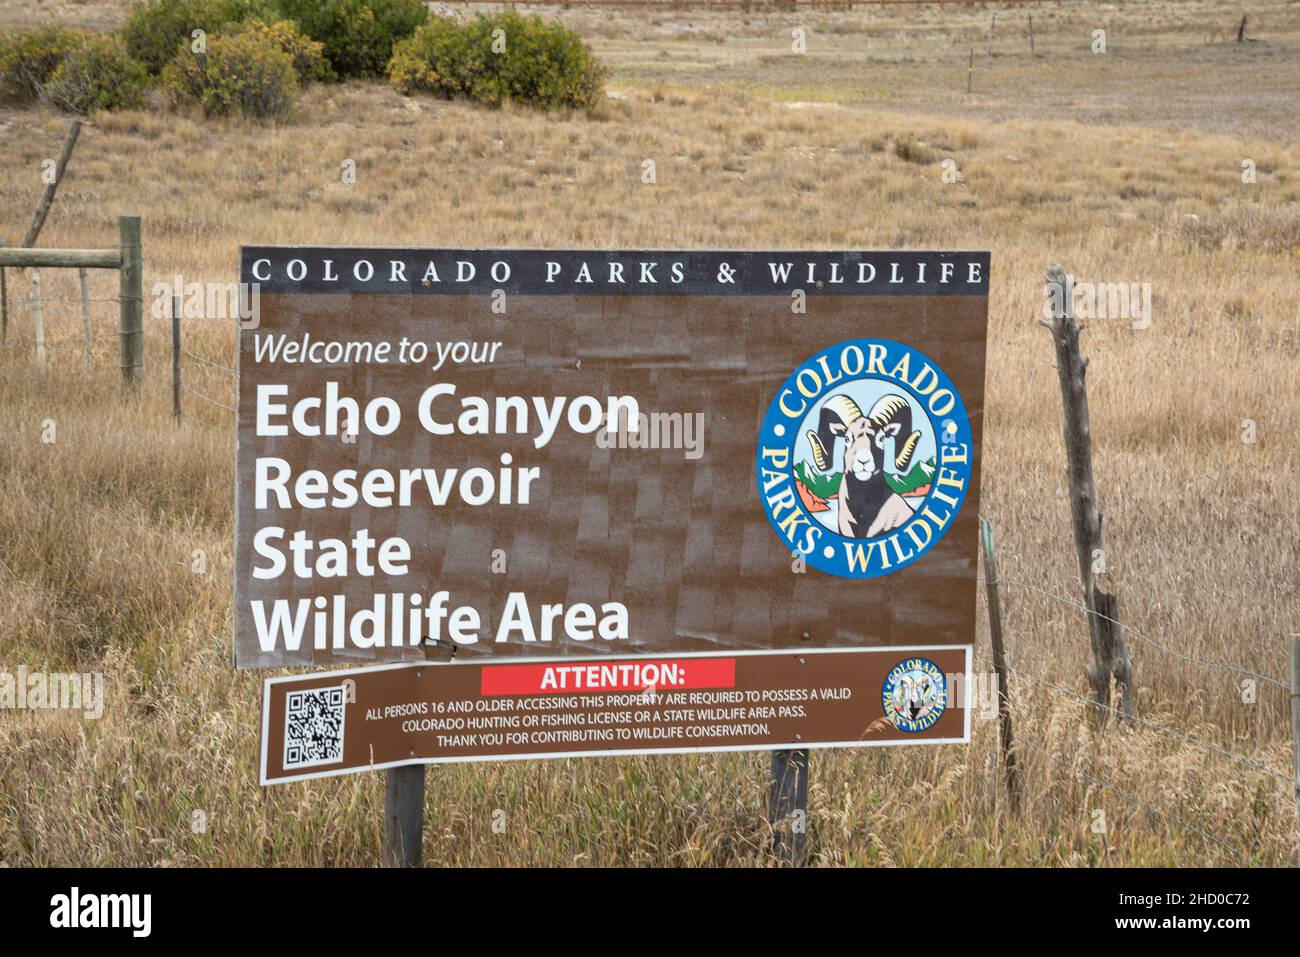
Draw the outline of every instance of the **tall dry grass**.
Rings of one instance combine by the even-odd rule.
[[[790,102],[793,76],[781,65],[770,88],[756,88],[758,46],[788,22],[752,16],[722,42],[643,20],[635,52],[603,34],[619,96],[594,120],[401,99],[378,84],[315,89],[295,124],[274,128],[149,112],[101,116],[85,130],[42,245],[111,246],[120,212],[144,217],[146,282],[234,280],[239,243],[990,248],[993,258],[982,510],[997,532],[1002,577],[1004,608],[1012,663],[1026,675],[1011,682],[1029,798],[1014,814],[1000,791],[995,722],[977,719],[971,746],[814,754],[810,802],[813,860],[833,864],[1283,864],[1293,852],[1293,803],[1285,774],[1290,748],[1282,690],[1261,682],[1252,696],[1228,665],[1282,678],[1285,634],[1297,626],[1297,415],[1300,411],[1296,141],[1276,114],[1273,133],[1244,132],[1231,114],[1234,98],[1200,100],[1204,121],[1169,125],[1187,105],[1120,69],[1107,96],[1150,98],[1148,123],[1035,119],[1028,106],[1067,100],[1083,81],[1066,69],[1045,66],[1014,111],[998,99],[894,110],[869,91],[835,103]],[[382,777],[368,774],[261,790],[255,776],[260,673],[235,673],[230,660],[231,414],[187,393],[184,423],[171,423],[165,322],[147,318],[145,382],[137,399],[120,393],[111,302],[95,304],[96,367],[83,372],[74,276],[46,271],[51,364],[43,373],[31,363],[31,310],[16,307],[0,380],[0,669],[103,670],[109,698],[100,722],[65,713],[0,713],[0,861],[12,864],[377,864]],[[436,864],[762,864],[762,756],[720,755],[449,766],[430,771],[425,848]],[[1051,345],[1039,325],[1043,268],[1054,260],[1083,280],[1152,282],[1155,309],[1150,329],[1099,319],[1086,330],[1098,486],[1106,522],[1109,575],[1124,621],[1166,648],[1130,636],[1142,725],[1101,728],[1083,703],[1087,632],[1080,612],[1033,589],[1076,596]],[[39,190],[39,160],[56,153],[65,120],[42,110],[0,112],[0,233],[19,236]],[[923,91],[953,46],[941,33],[891,69]],[[187,321],[188,348],[229,366],[235,341],[229,323]],[[1216,84],[1244,103],[1269,60],[1224,57]],[[191,387],[229,403],[227,374],[186,358]],[[1182,49],[1160,68],[1204,93],[1200,52]],[[664,80],[660,48],[687,64],[707,62],[719,45],[734,62]],[[1181,36],[1168,3],[1108,12],[1113,25],[1157,9],[1161,35]],[[867,13],[840,19],[842,43],[872,37]],[[1241,183],[1240,160],[1256,160],[1259,182]],[[945,186],[940,162],[951,158],[962,179]],[[356,160],[357,184],[340,182],[342,160]],[[645,158],[656,160],[657,185],[640,181]],[[111,298],[112,277],[97,276],[92,294]],[[27,279],[10,271],[11,295],[27,295]],[[981,622],[977,669],[989,670]],[[1255,422],[1257,442],[1242,442],[1244,419]],[[1256,101],[1251,128],[1270,118]]]

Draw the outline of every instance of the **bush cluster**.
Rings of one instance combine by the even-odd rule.
[[[121,38],[112,35],[88,33],[50,26],[37,32],[0,37],[0,100],[15,103],[27,103],[37,100],[49,102],[69,112],[86,115],[95,111],[137,107],[142,101],[148,78],[144,68],[129,56]]]
[[[239,32],[253,35],[271,43],[290,56],[295,72],[301,82],[334,80],[336,76],[324,54],[323,43],[312,39],[301,33],[296,23],[290,19],[271,22],[256,18],[241,23]]]
[[[47,81],[45,91],[50,102],[68,112],[87,116],[100,110],[132,109],[142,105],[148,77],[144,67],[129,56],[121,37],[90,34],[82,37],[64,56]]]
[[[50,27],[31,33],[0,36],[0,102],[25,103],[45,98],[45,87],[50,77],[66,56],[82,39],[85,35],[60,27]]]
[[[260,119],[284,119],[293,112],[300,86],[294,59],[269,32],[245,31],[211,39],[203,53],[182,52],[164,69],[162,83],[175,103],[199,105],[206,115],[239,115]]]
[[[385,76],[398,91],[465,98],[497,107],[510,100],[540,107],[592,110],[600,99],[605,72],[573,30],[510,10],[460,23],[445,17],[430,17],[422,0],[137,0],[119,32],[98,35],[54,26],[30,33],[0,35],[0,101],[23,103],[41,100],[78,114],[140,106],[151,83],[160,85],[175,104],[199,106],[206,114],[281,119],[292,113],[302,84],[346,78]]]
[[[202,42],[249,18],[275,19],[276,0],[148,0],[135,3],[121,30],[128,52],[152,74],[159,75],[181,49],[191,51],[196,40],[195,31],[202,31]]]
[[[278,0],[283,16],[295,21],[307,36],[323,43],[325,56],[334,72],[340,77],[383,77],[395,44],[413,33],[429,16],[423,0]]]
[[[492,15],[481,15],[464,25],[443,17],[433,17],[409,38],[397,44],[389,68],[390,83],[402,93],[424,92],[444,97],[462,97],[496,106],[508,101],[525,103],[544,109],[566,108],[591,110],[599,103],[606,72],[575,32],[558,23],[546,23],[538,15],[524,16],[512,10]]]

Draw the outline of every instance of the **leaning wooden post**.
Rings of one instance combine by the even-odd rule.
[[[62,179],[68,162],[78,139],[81,127],[81,120],[73,120],[59,156],[56,162],[53,178],[46,186],[27,232],[21,244],[24,247],[33,247],[38,237]]]
[[[120,254],[119,283],[121,362],[124,381],[129,385],[138,386],[143,361],[142,322],[142,302],[141,220],[138,216],[119,216]]]
[[[1010,708],[1009,689],[1000,606],[993,538],[990,524],[981,518],[981,527],[985,558],[986,591],[988,600],[992,654],[999,696],[998,711],[1000,739],[1008,796],[1013,810],[1019,810],[1021,793],[1019,777],[1014,746]]]
[[[93,340],[90,315],[87,274],[85,267],[81,267],[78,271],[83,323],[84,353],[85,368],[89,370],[92,364]]]
[[[417,867],[421,865],[424,806],[425,765],[414,765],[387,769],[384,816],[384,833],[383,856],[385,867]]]
[[[1127,717],[1133,716],[1131,665],[1119,621],[1117,597],[1099,588],[1096,577],[1105,567],[1101,516],[1097,508],[1092,463],[1089,411],[1085,382],[1087,360],[1079,352],[1079,327],[1073,317],[1072,282],[1061,266],[1053,265],[1047,271],[1047,292],[1052,308],[1052,322],[1042,322],[1052,333],[1063,406],[1062,425],[1067,457],[1067,473],[1075,540],[1094,661],[1086,670],[1098,702],[1109,707],[1111,680],[1116,681],[1121,693],[1120,712]]]
[[[768,811],[770,823],[773,829],[773,853],[780,865],[798,867],[805,865],[807,852],[806,835],[808,803],[808,780],[809,752],[805,750],[780,750],[772,752]]]
[[[1291,635],[1290,641],[1291,687],[1291,726],[1293,742],[1293,756],[1295,795],[1295,838],[1297,858],[1296,864],[1300,867],[1300,635]]]
[[[45,330],[44,321],[43,298],[40,269],[34,267],[31,272],[33,316],[34,322],[35,356],[38,366],[43,370],[46,365]]]
[[[178,423],[181,417],[181,361],[179,296],[172,296],[171,320],[172,340],[172,374],[173,414]]]

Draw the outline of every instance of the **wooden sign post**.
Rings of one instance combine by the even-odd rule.
[[[425,769],[422,764],[389,768],[386,772],[383,855],[385,865],[391,867],[420,867],[422,859],[425,785]]]
[[[778,862],[785,866],[804,866],[807,856],[808,773],[809,754],[808,750],[783,750],[772,752],[771,775],[769,798],[769,820],[773,828],[773,853]]]

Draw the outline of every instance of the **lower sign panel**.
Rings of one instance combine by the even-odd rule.
[[[644,754],[968,742],[970,731],[970,646],[677,655],[670,657],[563,659],[510,663],[408,663],[267,679],[265,683],[262,725],[261,783],[268,784],[410,764],[640,753]]]

